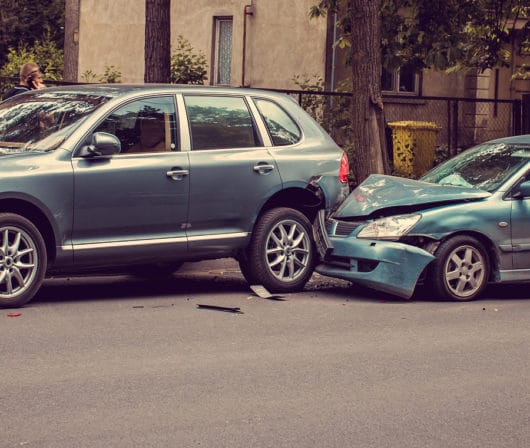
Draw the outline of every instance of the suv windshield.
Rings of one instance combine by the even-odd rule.
[[[455,157],[436,167],[421,178],[422,181],[439,184],[466,187],[472,187],[492,192],[498,188],[517,170],[530,160],[530,146],[524,145],[501,143],[495,144],[486,144],[465,151]]]
[[[5,153],[35,150],[49,151],[57,148],[70,134],[85,116],[93,111],[108,100],[107,96],[83,94],[75,92],[57,92],[41,90],[30,94],[17,95],[4,103],[0,104],[0,152]]]

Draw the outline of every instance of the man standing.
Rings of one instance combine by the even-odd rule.
[[[5,100],[13,96],[26,91],[45,88],[45,86],[43,83],[43,76],[38,65],[30,62],[23,65],[20,70],[20,80],[19,84],[15,86],[11,89],[4,95],[2,99]]]

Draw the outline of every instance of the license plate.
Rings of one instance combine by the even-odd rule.
[[[317,216],[313,225],[313,235],[318,253],[321,259],[325,259],[327,255],[329,255],[333,249],[333,247],[326,230],[325,221],[325,210],[320,210]]]

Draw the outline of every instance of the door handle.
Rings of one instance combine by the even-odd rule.
[[[189,170],[181,169],[172,169],[168,171],[167,170],[166,175],[167,177],[172,179],[173,180],[182,180],[185,176],[189,175]]]
[[[259,163],[253,167],[253,170],[259,174],[265,175],[270,173],[271,172],[275,169],[275,166],[271,164],[265,164],[267,163],[259,164]]]

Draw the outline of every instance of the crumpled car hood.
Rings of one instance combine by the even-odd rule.
[[[483,199],[491,195],[489,192],[473,188],[434,184],[411,179],[375,174],[370,176],[349,195],[333,215],[338,218],[368,216],[375,212],[390,208],[417,207],[417,206],[451,202],[460,202]]]

